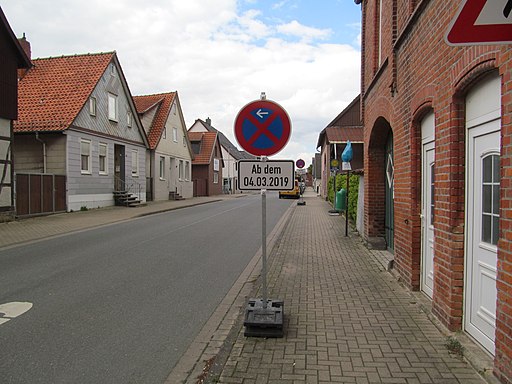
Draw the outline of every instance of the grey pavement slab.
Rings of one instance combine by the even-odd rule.
[[[211,357],[208,362],[209,376],[189,377],[186,383],[238,383],[242,384],[287,383],[447,383],[475,384],[495,381],[489,370],[482,376],[464,358],[450,354],[446,347],[447,335],[430,320],[420,293],[413,293],[404,288],[371,251],[364,247],[359,236],[353,233],[344,238],[344,219],[339,216],[330,216],[327,211],[332,207],[312,193],[305,195],[306,206],[296,206],[274,246],[269,261],[268,285],[270,298],[285,300],[284,338],[254,338],[245,336],[240,322],[236,323],[235,336],[224,343],[224,360],[213,364]],[[492,361],[488,358],[484,364],[492,366]]]

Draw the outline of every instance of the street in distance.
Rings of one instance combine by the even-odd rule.
[[[265,161],[253,160],[240,160],[238,163],[238,188],[241,190],[294,190],[294,160],[269,160]]]

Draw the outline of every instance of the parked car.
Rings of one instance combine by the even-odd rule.
[[[300,191],[299,184],[297,180],[295,180],[294,188],[293,190],[279,191],[279,198],[292,198],[299,199],[300,195]]]

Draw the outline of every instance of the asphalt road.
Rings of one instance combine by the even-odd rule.
[[[54,384],[65,383],[162,383],[207,320],[261,245],[261,199],[259,194],[150,216],[0,251],[0,304],[16,302],[32,303],[32,307],[22,315],[0,324],[0,383]],[[267,195],[267,234],[271,232],[278,220],[290,205],[290,201],[279,200],[274,192]]]

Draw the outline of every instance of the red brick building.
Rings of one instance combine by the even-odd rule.
[[[222,194],[222,168],[224,164],[221,153],[221,147],[217,132],[193,132],[189,131],[188,136],[191,143],[192,150],[195,156],[192,163],[193,196],[210,196]]]
[[[362,9],[362,49],[361,110],[364,127],[365,185],[365,228],[363,236],[370,246],[385,245],[394,255],[395,267],[404,283],[411,289],[423,291],[432,301],[432,312],[449,330],[464,330],[494,357],[494,374],[504,383],[512,383],[512,87],[512,44],[464,46],[449,46],[444,38],[463,1],[419,0],[354,0]]]

